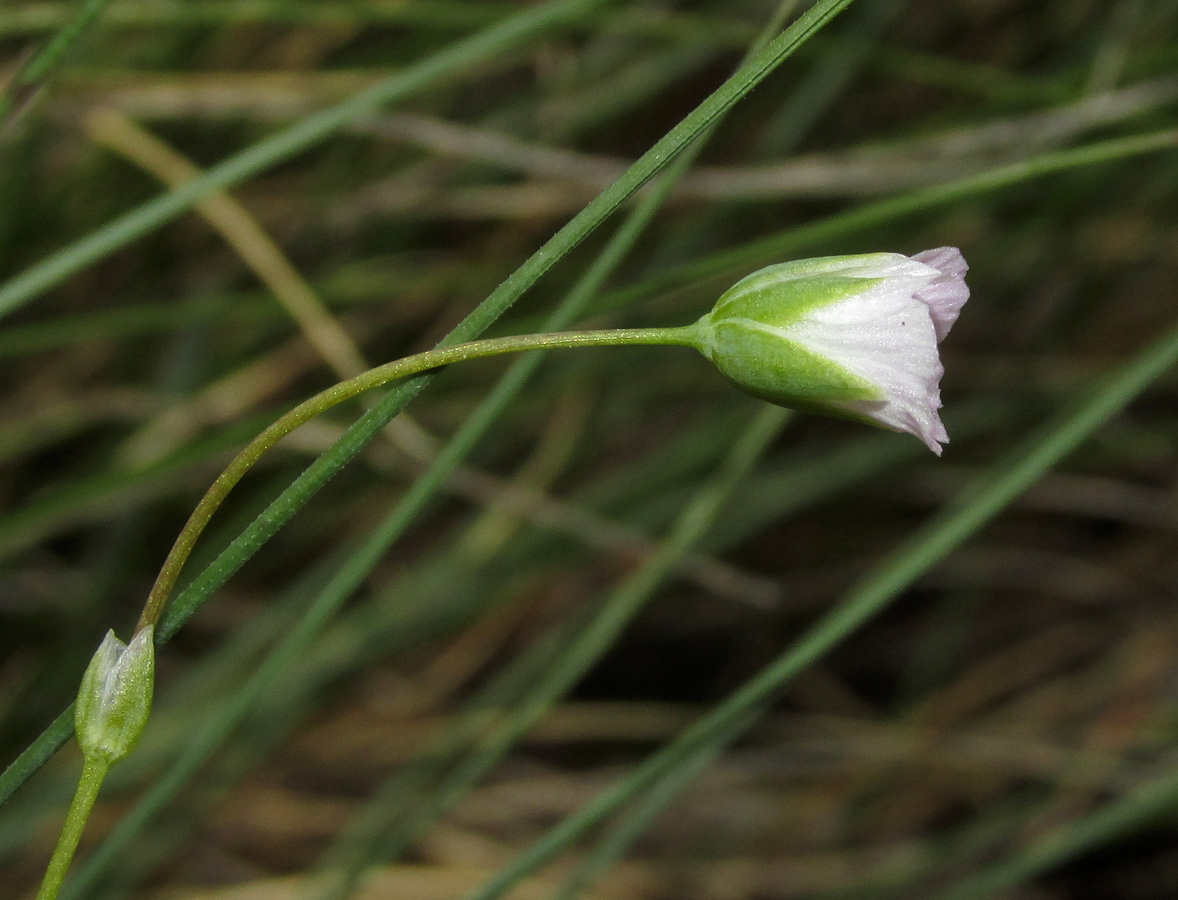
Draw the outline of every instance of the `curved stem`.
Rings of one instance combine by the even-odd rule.
[[[75,853],[83,830],[111,763],[102,756],[91,755],[85,757],[82,773],[56,847],[50,861],[35,900],[54,900],[58,895],[66,873]]]
[[[136,631],[157,623],[177,579],[197,540],[211,518],[232,489],[263,454],[282,438],[319,414],[369,389],[457,362],[529,350],[601,346],[644,345],[667,345],[698,346],[694,325],[675,328],[624,329],[537,334],[487,339],[437,348],[376,367],[322,391],[292,409],[260,433],[235,457],[216,479],[193,511],[170,551],[153,586],[140,617]]]

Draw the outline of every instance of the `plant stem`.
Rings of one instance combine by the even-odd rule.
[[[110,766],[110,762],[101,756],[93,754],[85,758],[82,773],[56,847],[35,900],[53,900],[57,897],[70,864],[77,848],[82,832]]]
[[[330,387],[293,408],[254,438],[219,475],[193,511],[166,558],[141,614],[136,631],[157,623],[177,579],[197,540],[211,518],[232,489],[263,454],[282,438],[321,413],[370,389],[457,362],[530,350],[602,346],[647,345],[698,346],[694,325],[669,328],[622,329],[522,335],[481,340],[433,349],[373,368],[353,378]]]

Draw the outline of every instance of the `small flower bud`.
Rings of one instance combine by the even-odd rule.
[[[154,653],[153,628],[149,626],[139,631],[128,645],[120,641],[112,631],[108,632],[83,675],[75,707],[75,725],[78,742],[85,756],[100,756],[110,763],[128,754],[145,729],[151,708],[154,677]]]
[[[936,454],[949,439],[937,412],[940,407],[939,381],[944,371],[937,350],[970,295],[963,276],[968,268],[959,250],[947,246],[908,257],[892,253],[820,258],[773,265],[750,275],[729,289],[696,325],[700,349],[726,377],[750,393],[784,406],[854,418],[917,436]]]

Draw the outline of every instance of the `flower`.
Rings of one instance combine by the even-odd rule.
[[[83,676],[75,707],[75,725],[78,741],[84,756],[103,758],[108,764],[127,755],[144,730],[151,710],[154,675],[154,651],[153,628],[148,626],[137,633],[128,645],[119,640],[112,631],[108,632],[90,662]]]
[[[939,384],[943,371],[937,345],[947,335],[970,293],[963,278],[968,267],[958,248],[942,247],[908,257],[894,252],[810,259],[770,266],[744,278],[722,295],[713,309],[694,325],[696,346],[729,379],[748,392],[781,405],[857,419],[917,436],[937,455],[949,438],[937,412],[941,406]]]

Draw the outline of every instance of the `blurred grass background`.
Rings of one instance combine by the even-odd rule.
[[[143,744],[110,778],[65,896],[229,900],[516,895],[675,898],[1164,897],[1178,892],[1176,698],[1176,354],[1178,7],[1170,0],[857,0],[729,112],[687,159],[586,238],[493,327],[497,335],[542,329],[555,312],[582,327],[682,324],[699,316],[728,284],[760,265],[796,256],[960,245],[974,296],[943,349],[949,448],[939,461],[911,438],[772,409],[736,392],[687,350],[638,348],[555,354],[543,360],[477,362],[447,370],[161,648],[156,710]],[[108,626],[126,637],[171,540],[228,455],[282,411],[349,372],[431,346],[730,75],[764,29],[801,14],[804,2],[582,3],[565,16],[260,167],[192,211],[118,238],[75,265],[69,255],[154,196],[445,54],[455,43],[547,7],[443,0],[113,0],[35,85],[20,80],[34,54],[98,3],[0,3],[10,114],[0,138],[0,759],[13,761],[71,700],[86,661]],[[49,856],[79,765],[70,743],[0,806],[0,895],[30,896]],[[299,431],[263,460],[214,521],[183,579],[192,580],[365,409],[354,403]]]

